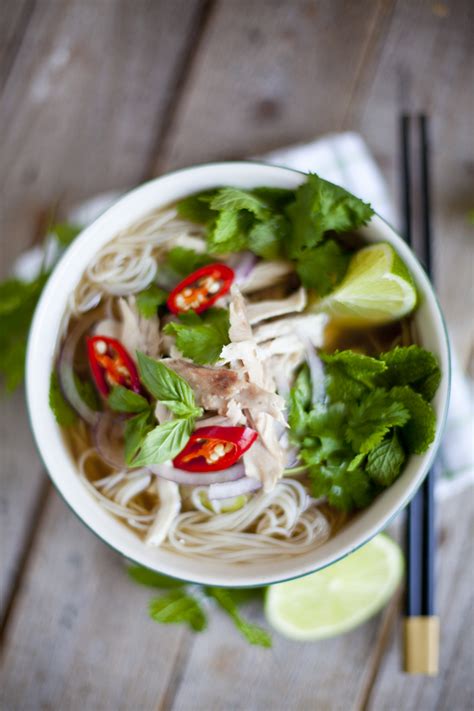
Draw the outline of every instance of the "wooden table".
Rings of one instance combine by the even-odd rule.
[[[435,140],[436,281],[460,360],[467,366],[472,355],[472,270],[472,232],[467,215],[473,207],[473,3],[468,0],[438,2],[415,0],[324,0],[318,1],[228,0],[0,0],[0,92],[1,268],[4,276],[13,259],[39,237],[46,214],[105,190],[126,188],[169,169],[202,161],[248,156],[332,131],[351,129],[361,132],[378,160],[396,197],[396,121],[400,108],[425,109],[433,116]],[[318,644],[296,644],[276,636],[272,651],[246,646],[225,618],[216,613],[207,634],[194,635],[184,629],[159,626],[147,618],[148,592],[127,580],[121,559],[87,530],[53,492],[32,444],[21,393],[2,401],[0,424],[2,485],[1,530],[3,639],[2,709],[14,710],[177,709],[308,710],[385,709],[462,711],[473,708],[472,556],[473,496],[465,493],[443,504],[439,512],[439,608],[442,619],[441,673],[437,679],[406,677],[400,671],[398,602],[394,601],[382,614],[350,634]]]

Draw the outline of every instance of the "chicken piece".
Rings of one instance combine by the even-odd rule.
[[[324,340],[324,330],[329,318],[324,314],[318,314],[307,313],[297,316],[290,316],[286,318],[262,323],[252,330],[256,342],[260,344],[266,341],[284,336],[296,334],[299,329],[304,329],[304,330],[314,347],[322,347]]]
[[[246,309],[248,322],[252,325],[271,318],[294,312],[301,312],[306,307],[307,301],[306,289],[301,287],[290,296],[286,298],[278,300],[271,300],[258,302],[247,305]]]
[[[171,481],[158,477],[156,479],[156,488],[159,499],[159,508],[155,519],[148,531],[145,541],[148,546],[160,546],[166,538],[170,527],[179,513],[181,508],[181,499],[178,485]]]
[[[121,297],[118,302],[122,320],[122,328],[121,341],[131,356],[135,357],[136,351],[140,351],[151,357],[158,357],[160,350],[160,341],[159,320],[157,315],[149,319],[143,318],[139,313],[136,307],[135,297],[131,296],[126,299]]]
[[[273,355],[265,361],[265,370],[270,373],[274,379],[279,395],[285,398],[288,396],[296,369],[305,361],[305,352],[303,348],[302,349],[281,355]]]
[[[106,337],[121,340],[122,330],[121,322],[117,320],[111,318],[107,318],[100,321],[95,324],[93,331],[94,335],[98,335]]]
[[[294,267],[291,262],[280,260],[275,260],[271,261],[261,261],[257,263],[248,276],[242,283],[239,288],[243,294],[250,293],[273,286],[283,281],[288,275],[294,271]]]
[[[277,417],[284,406],[284,401],[276,393],[268,391],[251,383],[246,382],[233,370],[221,367],[217,368],[196,365],[189,361],[181,359],[170,358],[160,361],[166,366],[185,379],[194,391],[197,403],[207,410],[215,410],[224,415],[226,414],[228,401],[232,399],[243,408],[256,408]]]

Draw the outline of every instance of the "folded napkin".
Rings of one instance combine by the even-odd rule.
[[[383,176],[361,136],[354,132],[327,135],[312,142],[279,149],[260,158],[266,162],[308,172],[313,171],[325,179],[340,185],[372,205],[375,210],[391,224],[397,224],[396,215]],[[456,493],[474,482],[474,391],[472,381],[462,372],[456,354],[452,352],[452,375],[451,398],[444,438],[437,462],[438,477],[436,494],[442,497]],[[45,262],[47,266],[54,264],[60,253],[60,248],[54,238],[46,239],[44,248],[37,247],[21,255],[14,266],[14,275],[26,280],[34,278]],[[109,192],[97,196],[71,210],[67,218],[73,223],[84,227],[92,222],[120,196],[121,192]]]

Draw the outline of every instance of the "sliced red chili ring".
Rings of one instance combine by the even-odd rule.
[[[218,471],[232,466],[252,445],[258,437],[257,432],[248,427],[231,427],[211,426],[197,429],[191,436],[186,446],[173,461],[174,467],[193,472],[203,472]]]
[[[142,391],[137,369],[132,359],[122,344],[118,340],[104,336],[97,335],[86,339],[88,356],[91,371],[98,389],[102,395],[107,396],[113,386],[120,385],[138,393]]]
[[[177,285],[170,294],[167,301],[168,307],[174,314],[185,313],[191,310],[199,313],[209,308],[222,296],[227,293],[234,279],[234,271],[225,264],[215,263],[201,268],[192,273]]]

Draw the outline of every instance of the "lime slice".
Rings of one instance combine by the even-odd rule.
[[[334,291],[319,303],[317,308],[327,313],[339,321],[352,325],[381,325],[399,319],[408,314],[415,308],[417,300],[416,288],[408,269],[392,247],[385,242],[363,248],[354,255],[344,278]]]
[[[270,624],[285,637],[297,640],[317,640],[348,632],[375,614],[388,602],[401,580],[403,569],[403,558],[399,546],[386,536],[381,534],[344,559],[311,575],[269,587],[266,595],[265,614]]]

